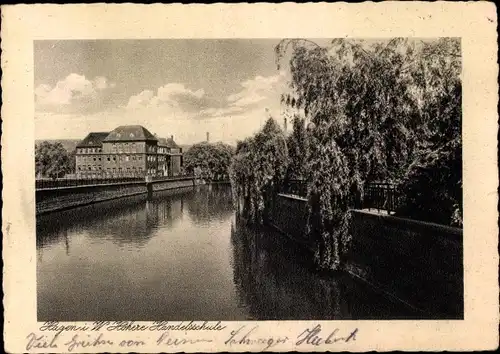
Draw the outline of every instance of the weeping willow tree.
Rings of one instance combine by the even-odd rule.
[[[309,211],[308,232],[317,240],[315,256],[317,266],[322,269],[338,269],[350,241],[349,228],[349,209],[359,204],[363,196],[363,186],[369,181],[404,181],[423,148],[428,148],[435,125],[442,126],[443,116],[438,119],[432,102],[440,101],[438,110],[444,115],[453,115],[452,121],[457,122],[456,112],[452,113],[456,100],[452,98],[454,90],[453,85],[443,80],[443,75],[457,76],[454,61],[456,57],[457,40],[446,39],[436,42],[419,42],[396,38],[389,41],[373,43],[347,39],[336,39],[326,48],[308,40],[294,39],[281,41],[276,48],[278,68],[286,52],[291,51],[291,58],[289,64],[292,93],[281,98],[284,104],[303,110],[307,120],[308,156],[307,172]]]
[[[453,226],[462,226],[462,135],[461,124],[462,112],[461,61],[460,44],[459,40],[441,39],[423,46],[421,56],[414,74],[416,82],[419,114],[421,123],[417,131],[419,136],[417,153],[402,181],[402,189],[404,201],[397,213],[401,216],[411,217],[433,222],[449,224]]]
[[[304,118],[297,114],[295,114],[292,120],[293,131],[287,138],[287,143],[289,158],[289,165],[287,171],[286,178],[289,180],[298,179],[300,180],[305,178],[306,174],[307,159],[309,154],[308,151],[309,147],[308,144],[307,133],[305,127],[305,122]]]
[[[254,136],[238,143],[230,168],[230,176],[235,202],[238,206],[242,201],[243,209],[243,214],[250,223],[262,223],[267,220],[271,204],[285,177],[288,165],[288,154],[285,136],[282,130],[273,118],[269,118],[261,130]]]

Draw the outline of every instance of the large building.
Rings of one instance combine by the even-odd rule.
[[[182,162],[182,150],[174,141],[172,136],[168,139],[158,138],[145,128],[139,125],[118,126],[111,132],[91,132],[76,146],[76,173],[79,178],[93,178],[104,177],[108,178],[127,177],[162,176],[173,176],[181,174]]]

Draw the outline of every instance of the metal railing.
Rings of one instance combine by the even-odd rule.
[[[126,183],[141,182],[145,182],[145,176],[110,177],[98,176],[97,177],[85,178],[87,177],[74,178],[40,179],[35,180],[35,188],[38,190],[44,189],[59,188],[70,187],[85,186],[109,184]],[[181,178],[193,177],[193,175],[185,174],[170,176],[157,176],[151,177],[151,181],[164,181],[173,180]]]
[[[118,177],[114,178],[106,177],[94,177],[90,178],[69,178],[47,179],[37,179],[35,182],[35,188],[39,189],[60,188],[65,187],[86,186],[103,184],[122,183],[137,182],[144,181],[144,177]]]
[[[359,207],[366,209],[375,209],[380,211],[383,210],[390,213],[396,211],[400,205],[401,201],[401,194],[397,185],[390,183],[370,183],[365,186],[363,202]],[[290,180],[282,186],[281,193],[284,194],[302,197],[307,197],[307,185],[305,180]]]
[[[307,185],[305,180],[290,180],[287,182],[282,186],[281,193],[284,194],[292,195],[302,197],[307,197]]]
[[[397,185],[389,183],[370,183],[365,187],[363,205],[363,209],[372,209],[383,210],[389,212],[393,212],[397,210],[400,205],[401,201],[401,194],[399,189]]]

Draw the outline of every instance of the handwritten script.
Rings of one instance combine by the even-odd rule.
[[[38,329],[41,331],[69,332],[92,331],[99,331],[103,330],[108,331],[186,331],[219,331],[223,330],[227,327],[223,325],[222,326],[221,321],[215,322],[210,322],[206,321],[202,322],[197,322],[193,321],[187,322],[173,323],[166,321],[156,321],[151,325],[146,325],[138,323],[134,321],[97,321],[90,325],[83,325],[79,326],[73,325],[63,325],[55,321],[47,321]]]
[[[266,350],[275,346],[279,344],[283,344],[288,342],[289,338],[285,336],[286,337],[282,337],[267,335],[264,336],[256,334],[258,327],[256,324],[255,326],[242,326],[237,329],[230,332],[230,335],[224,343],[227,346],[251,346],[253,347],[258,346],[262,347],[262,350]]]
[[[220,322],[174,322],[162,321],[151,324],[137,323],[133,321],[101,321],[90,324],[78,325],[67,325],[56,322],[45,322],[37,331],[29,333],[26,337],[26,351],[61,352],[69,352],[92,351],[99,352],[122,348],[127,348],[133,352],[134,348],[149,347],[172,348],[182,348],[188,352],[190,346],[194,351],[197,346],[209,343],[229,351],[233,350],[244,351],[264,351],[278,347],[289,349],[296,347],[314,346],[315,347],[354,342],[358,335],[358,328],[343,330],[336,328],[324,328],[319,324],[300,330],[297,334],[277,335],[269,332],[269,329],[259,328],[259,323],[251,324],[241,324],[235,323],[228,327]],[[141,336],[140,332],[147,333]]]
[[[356,336],[358,332],[358,327],[346,334],[341,334],[339,329],[337,327],[331,331],[324,334],[321,325],[317,324],[315,327],[306,329],[297,337],[296,346],[305,345],[311,345],[315,346],[335,344],[341,342],[348,343],[356,340]]]

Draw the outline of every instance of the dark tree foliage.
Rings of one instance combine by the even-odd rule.
[[[285,177],[288,165],[288,154],[285,135],[273,118],[269,118],[262,129],[253,137],[237,143],[236,153],[231,164],[230,172],[231,184],[233,188],[233,194],[236,204],[243,200],[243,209],[244,215],[251,223],[262,223],[267,219],[270,205],[274,196],[279,190]]]
[[[403,182],[408,211],[419,209],[423,216],[430,206],[430,200],[420,196],[436,194],[432,204],[441,204],[446,211],[442,215],[450,212],[448,205],[462,205],[459,189],[461,182],[461,133],[460,42],[448,38],[433,42],[419,42],[396,38],[389,41],[371,44],[349,39],[335,39],[327,49],[307,40],[284,40],[276,48],[278,63],[288,50],[292,51],[290,63],[292,94],[282,98],[284,104],[303,110],[308,122],[307,138],[308,152],[306,174],[310,212],[308,227],[312,237],[317,237],[316,262],[319,268],[336,269],[341,265],[341,256],[349,243],[349,209],[357,204],[363,196],[363,185],[373,181],[386,181]],[[431,178],[434,184],[425,186]]]
[[[68,173],[74,172],[74,163],[75,165],[74,157],[69,153],[66,150],[61,143],[52,143],[44,141],[36,146],[35,147],[35,172],[37,176],[43,177],[47,177],[55,179],[64,177]]]
[[[232,146],[220,142],[216,143],[203,142],[194,145],[184,154],[183,158],[184,164],[184,168],[187,173],[195,173],[199,179],[200,178],[210,181],[229,178],[229,168],[234,151]]]
[[[289,158],[289,164],[286,177],[290,180],[297,179],[305,179],[306,175],[308,152],[307,139],[305,127],[305,120],[298,115],[295,115],[292,121],[293,127],[292,134],[287,139]]]
[[[407,171],[402,186],[403,203],[397,215],[461,227],[463,222],[462,217],[463,202],[462,197],[462,135],[461,122],[462,112],[461,105],[462,93],[460,75],[461,69],[459,41],[442,40],[427,45],[423,48],[422,69],[416,72],[416,77],[424,88],[420,110],[422,118],[422,123],[418,131],[420,135],[418,153]]]
[[[404,181],[402,191],[404,199],[401,208],[397,211],[397,215],[438,223],[444,223],[460,227],[462,226],[462,147],[454,142],[433,150],[423,151],[412,164]]]

